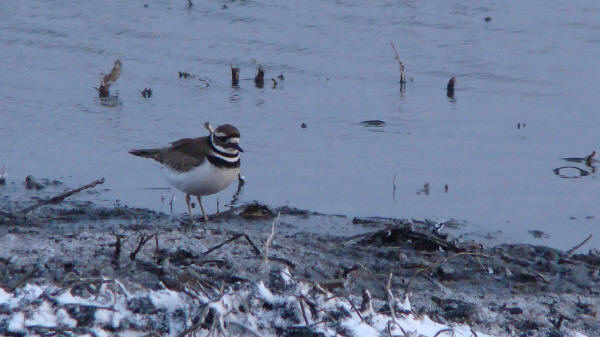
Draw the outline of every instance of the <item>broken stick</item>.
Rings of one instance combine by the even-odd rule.
[[[42,200],[35,204],[20,211],[25,214],[41,206],[51,204],[55,204],[61,202],[68,197],[74,194],[90,188],[94,187],[99,184],[104,184],[104,178],[102,178],[83,186],[76,189],[71,190],[49,199]]]
[[[401,85],[404,85],[406,82],[405,77],[405,73],[404,66],[401,60],[400,59],[394,44],[392,40],[391,43],[390,41],[391,45],[395,54],[395,59],[398,61],[400,74],[400,81]]]
[[[138,253],[142,248],[152,237],[156,237],[158,233],[154,233],[156,234],[152,234],[147,237],[144,237],[142,234],[140,237],[140,241],[136,249],[130,254],[130,258],[132,261],[135,260],[136,256]]]
[[[205,255],[235,240],[236,240],[241,237],[244,237],[252,247],[257,255],[260,256],[262,255],[260,251],[257,247],[246,234],[238,234],[227,240],[222,243],[215,246],[202,253],[202,255]]]
[[[567,256],[571,256],[575,251],[581,247],[586,243],[592,238],[592,234],[590,234],[586,239],[579,244],[575,246],[566,252]]]

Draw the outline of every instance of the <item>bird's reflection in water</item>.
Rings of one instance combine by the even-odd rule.
[[[240,175],[238,175],[238,186],[236,191],[233,195],[232,200],[225,206],[228,207],[234,207],[237,203],[239,199],[243,189],[243,187],[245,183],[245,179]]]
[[[567,162],[580,163],[585,165],[590,171],[574,166],[564,166],[556,168],[553,170],[555,174],[562,178],[579,178],[590,175],[590,173],[596,173],[596,168],[595,163],[598,162],[594,157],[596,155],[596,151],[593,151],[591,154],[584,157],[575,157],[561,158]],[[574,174],[568,174],[569,170],[574,170],[577,172]]]
[[[100,105],[105,106],[103,107],[113,108],[118,107],[122,105],[122,103],[119,98],[118,94],[114,94],[116,95],[111,95],[99,99]]]

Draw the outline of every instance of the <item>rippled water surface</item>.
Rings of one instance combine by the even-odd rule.
[[[205,135],[204,122],[235,124],[242,131],[244,188],[240,201],[258,200],[273,205],[288,205],[331,213],[460,220],[466,222],[465,232],[490,232],[497,242],[536,242],[569,249],[591,233],[595,236],[585,248],[600,247],[599,185],[594,167],[560,158],[586,156],[599,146],[600,4],[588,1],[562,1],[497,3],[474,1],[309,1],[198,1],[189,9],[185,1],[0,1],[0,100],[0,165],[6,165],[10,181],[20,182],[26,175],[59,178],[72,187],[105,176],[105,200],[168,211],[168,203],[161,203],[161,195],[172,195],[156,165],[126,153],[131,148],[160,146],[182,137]],[[123,73],[112,93],[118,92],[118,100],[101,102],[95,89],[101,71],[108,72],[116,58],[123,62]],[[265,66],[268,79],[283,73],[285,80],[275,88],[256,89],[251,79],[257,71],[253,58]],[[217,195],[203,199],[210,213],[231,199],[236,185]],[[409,80],[403,93],[399,89],[398,67],[389,41],[395,42]],[[240,88],[230,87],[230,63],[242,68]],[[187,71],[210,81],[206,89],[199,81],[178,79],[178,71]],[[446,97],[445,83],[454,75],[458,79],[454,100]],[[580,178],[562,178],[580,175],[578,169],[565,169],[557,176],[552,169],[572,165],[590,173]],[[175,211],[184,212],[183,194],[176,193]],[[384,120],[384,127],[363,126],[361,120]],[[154,96],[145,100],[139,92],[150,86]],[[543,230],[542,238],[533,238],[529,230]],[[429,182],[430,194],[416,193]]]

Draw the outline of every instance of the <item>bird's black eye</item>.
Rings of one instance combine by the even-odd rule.
[[[220,143],[225,143],[227,138],[224,136],[219,136],[221,137],[216,137],[218,141],[222,142]]]

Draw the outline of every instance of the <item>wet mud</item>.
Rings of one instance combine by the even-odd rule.
[[[261,282],[277,289],[277,279],[265,271],[264,266],[289,270],[295,280],[312,284],[344,298],[361,297],[367,289],[374,300],[385,300],[387,283],[402,297],[408,297],[414,312],[427,315],[437,322],[448,324],[462,323],[489,334],[500,336],[570,336],[574,331],[595,337],[600,329],[600,255],[598,251],[586,251],[585,247],[566,252],[546,247],[522,244],[486,247],[476,242],[462,240],[453,229],[457,224],[384,218],[350,218],[338,215],[328,215],[287,207],[276,208],[259,204],[242,205],[211,216],[210,223],[189,223],[183,215],[179,217],[144,209],[123,206],[103,207],[74,195],[57,204],[43,205],[27,213],[20,212],[47,198],[36,194],[47,190],[29,190],[26,195],[19,192],[26,187],[13,184],[8,188],[0,187],[0,287],[9,294],[28,284],[52,284],[58,287],[74,287],[71,291],[86,292],[81,280],[104,278],[120,280],[129,289],[168,289],[185,292],[188,286],[200,282],[206,287],[217,289]],[[0,307],[0,334],[7,334],[9,314]],[[143,316],[148,306],[138,303],[138,314]],[[375,309],[384,312],[390,309],[384,304]]]

